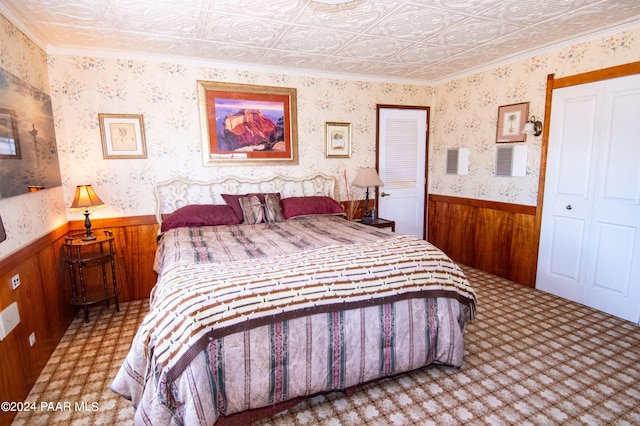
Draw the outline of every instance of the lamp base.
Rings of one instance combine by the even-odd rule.
[[[86,235],[81,239],[84,241],[91,241],[96,240],[96,237],[92,235],[91,224],[89,217],[90,212],[87,209],[83,214],[85,215],[85,223],[84,223],[86,231]]]

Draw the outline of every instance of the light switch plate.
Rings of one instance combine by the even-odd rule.
[[[13,302],[13,303],[3,310],[0,314],[0,340],[4,340],[4,339],[17,325],[20,321],[20,319],[17,302]]]

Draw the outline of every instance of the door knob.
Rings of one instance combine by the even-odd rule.
[[[383,192],[379,195],[382,197],[389,196],[392,194],[385,193],[387,192]]]
[[[565,207],[567,210],[572,210],[572,204],[571,206],[570,204]]]

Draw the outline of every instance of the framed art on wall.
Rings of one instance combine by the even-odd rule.
[[[325,157],[330,158],[351,158],[351,124],[347,123],[327,122],[325,125],[325,139],[326,137]]]
[[[4,108],[0,108],[0,158],[15,159],[21,159],[21,155],[19,139],[17,128],[15,112],[9,109]]]
[[[147,158],[145,137],[144,132],[143,116],[134,114],[98,114],[103,150],[103,157],[106,159],[142,159]]]
[[[198,81],[198,86],[203,144],[203,160],[205,165],[226,164],[242,165],[247,164],[298,164],[296,88],[292,88]]]
[[[58,188],[62,183],[51,100],[49,95],[8,71],[0,67],[0,200],[27,193],[34,188]]]
[[[528,116],[529,102],[522,103],[500,106],[498,110],[498,115],[496,141],[498,143],[521,142],[525,142],[526,136],[523,132]]]

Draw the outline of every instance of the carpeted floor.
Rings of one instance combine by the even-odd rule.
[[[314,398],[272,418],[261,421],[260,425],[500,425],[640,425],[640,326],[616,318],[548,294],[516,285],[508,281],[468,267],[463,267],[479,296],[477,318],[465,329],[466,351],[464,364],[461,370],[439,366],[426,368],[364,387],[348,398],[339,393]],[[129,402],[110,392],[109,386],[127,352],[136,329],[147,310],[147,301],[121,303],[121,312],[98,307],[91,311],[90,323],[74,320],[37,381],[27,400],[36,403],[36,411],[20,413],[13,422],[17,425],[94,425],[133,424],[133,409]]]

